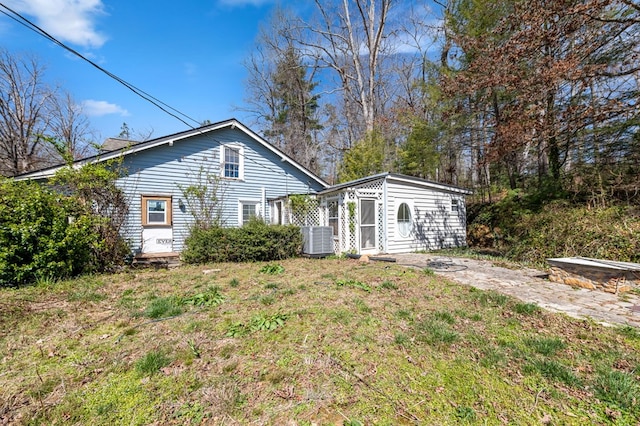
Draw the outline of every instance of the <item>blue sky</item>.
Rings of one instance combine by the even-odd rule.
[[[245,71],[242,62],[251,52],[260,23],[266,21],[276,2],[268,0],[218,0],[196,1],[136,0],[0,0],[4,4],[20,13],[58,39],[113,73],[173,107],[200,121],[207,119],[214,122],[235,117],[250,124],[250,118],[234,108],[243,104]],[[152,138],[187,129],[186,125],[164,113],[94,68],[40,36],[0,14],[0,46],[13,54],[34,54],[46,68],[45,75],[48,83],[58,85],[71,94],[76,101],[83,104],[98,143],[107,137],[117,136],[124,121],[136,133],[153,132]],[[297,7],[304,2],[296,1]]]

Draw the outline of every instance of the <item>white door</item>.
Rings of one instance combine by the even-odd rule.
[[[145,227],[142,234],[143,238],[142,253],[169,253],[173,251],[172,249],[173,237],[171,227]]]
[[[360,251],[361,254],[373,254],[377,253],[377,224],[376,203],[376,199],[360,199],[360,220],[359,229]]]
[[[172,207],[172,196],[143,195],[141,204],[142,214],[142,224],[143,228],[142,235],[142,245],[141,249],[142,253],[169,253],[173,251]]]

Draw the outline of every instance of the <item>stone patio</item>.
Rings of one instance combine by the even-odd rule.
[[[514,297],[528,303],[534,303],[547,310],[559,312],[578,319],[590,318],[596,322],[606,325],[628,325],[640,328],[640,297],[632,292],[617,295],[600,291],[572,287],[568,285],[548,281],[548,272],[527,268],[519,268],[513,269],[501,266],[492,261],[412,253],[393,256],[398,264],[410,267],[424,268],[428,267],[438,274],[461,284],[485,290],[494,290]]]

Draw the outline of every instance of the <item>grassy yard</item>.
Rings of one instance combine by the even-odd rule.
[[[640,419],[640,332],[631,328],[609,328],[547,312],[502,295],[457,285],[426,271],[408,269],[389,263],[361,264],[355,261],[295,259],[275,264],[222,264],[154,271],[136,271],[0,291],[0,424],[222,424],[333,425],[460,424],[637,424]]]

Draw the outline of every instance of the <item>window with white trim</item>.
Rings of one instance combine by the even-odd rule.
[[[451,202],[451,210],[452,212],[456,212],[459,211],[459,200],[457,199],[452,199]]]
[[[244,151],[242,147],[238,145],[221,145],[221,154],[220,158],[221,162],[221,177],[231,179],[238,179],[240,180],[244,178]]]
[[[239,201],[239,222],[238,220],[240,226],[249,222],[252,218],[256,217],[260,217],[260,201]]]
[[[171,203],[171,196],[142,196],[142,226],[166,226],[171,225],[172,218]]]
[[[333,231],[333,237],[338,236],[339,213],[338,204],[338,199],[330,199],[327,203],[328,225],[332,227]]]
[[[406,238],[410,236],[412,224],[411,221],[411,212],[410,208],[408,204],[403,202],[399,205],[397,213],[397,224],[399,235],[404,238]]]

